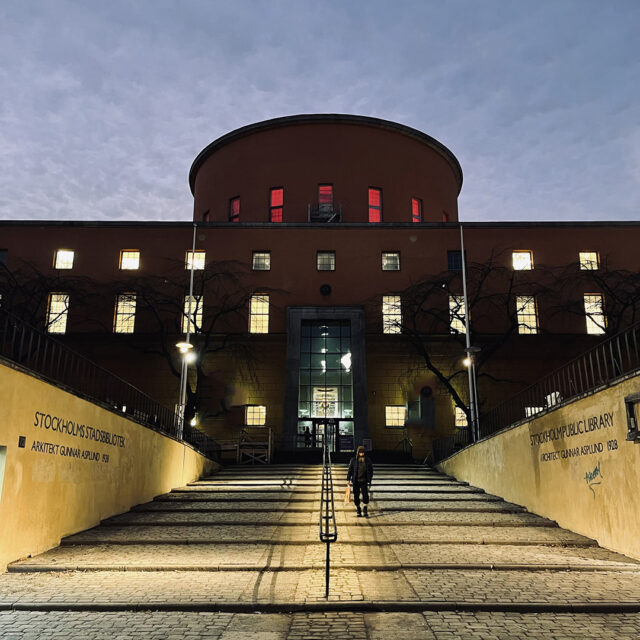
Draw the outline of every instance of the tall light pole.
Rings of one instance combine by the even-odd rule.
[[[197,225],[194,222],[192,245],[190,271],[190,281],[188,302],[187,309],[187,327],[185,340],[176,345],[180,351],[182,363],[181,364],[181,374],[178,410],[177,438],[182,439],[184,431],[184,423],[186,403],[186,389],[188,374],[188,363],[194,359],[194,355],[192,352],[193,347],[191,341],[192,308],[193,296],[194,274],[195,252]]]
[[[471,346],[468,297],[467,292],[466,267],[463,226],[460,222],[460,235],[461,255],[462,271],[463,293],[465,313],[465,334],[466,346],[465,351],[467,360],[469,395],[469,404],[471,423],[470,427],[473,441],[479,440],[479,426],[478,415],[476,381],[475,362],[474,354],[480,349]]]

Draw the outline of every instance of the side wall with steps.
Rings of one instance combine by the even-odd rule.
[[[7,563],[28,555],[34,555],[59,544],[61,538],[96,525],[104,518],[127,511],[133,506],[216,470],[218,465],[184,444],[140,425],[28,374],[0,364],[0,452],[4,449],[4,479],[0,478],[0,572],[5,571]]]
[[[627,423],[624,397],[640,391],[640,375],[570,403],[540,417],[501,432],[461,451],[442,462],[438,468],[445,473],[526,507],[530,511],[556,521],[560,526],[595,539],[603,546],[640,560],[640,443],[627,441]]]

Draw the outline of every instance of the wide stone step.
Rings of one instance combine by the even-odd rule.
[[[130,544],[145,543],[160,544],[165,543],[188,544],[211,543],[232,543],[242,539],[255,542],[292,543],[310,543],[318,539],[318,525],[314,523],[302,526],[285,526],[252,524],[233,526],[221,524],[199,525],[144,525],[99,527],[65,538],[61,544]],[[422,542],[446,544],[452,542],[471,544],[543,544],[593,546],[595,542],[587,538],[559,528],[525,526],[521,527],[461,526],[401,526],[390,524],[383,527],[374,526],[364,519],[360,519],[351,526],[340,527],[339,535],[341,540],[366,544],[377,544],[383,541],[408,544]]]
[[[82,545],[60,547],[38,556],[12,564],[9,568],[10,572],[90,570],[142,570],[149,571],[172,570],[242,570],[250,568],[256,570],[302,570],[325,567],[325,545],[316,542],[305,545],[237,544],[201,545],[97,545],[93,547]],[[504,570],[524,567],[534,570],[564,569],[578,571],[640,570],[640,563],[597,547],[576,547],[483,545],[482,549],[467,545],[402,545],[385,543],[365,546],[339,542],[331,547],[332,568],[359,568],[365,570],[389,571],[415,567],[441,569],[470,568]]]
[[[256,605],[285,607],[308,606],[312,603],[326,603],[323,591],[324,573],[320,568],[302,571],[167,571],[155,572],[123,571],[119,572],[101,571],[55,572],[4,574],[0,576],[0,608],[101,608],[109,606],[123,610],[148,609],[213,610],[222,606]],[[512,570],[504,571],[458,569],[442,570],[403,569],[398,571],[367,571],[343,568],[333,575],[333,589],[328,601],[353,603],[368,602],[384,608],[385,602],[406,605],[413,603],[423,611],[445,608],[449,611],[475,605],[491,610],[512,609],[519,605],[528,610],[544,610],[546,606],[573,612],[585,608],[640,611],[640,572],[624,571],[573,572]]]
[[[237,525],[256,524],[299,525],[318,523],[319,515],[318,509],[309,509],[304,511],[293,512],[285,511],[256,511],[252,510],[220,512],[216,511],[206,512],[171,511],[161,512],[131,512],[103,520],[102,526],[146,525],[163,526],[178,526]],[[387,512],[372,509],[369,520],[377,526],[423,525],[472,526],[511,526],[556,527],[556,523],[528,513],[517,514],[489,513],[454,513],[417,511],[413,512],[393,511]],[[354,525],[359,523],[353,507],[336,509],[336,519],[339,526]]]
[[[226,513],[243,512],[272,512],[283,509],[290,513],[311,511],[317,513],[321,504],[317,496],[313,498],[299,500],[295,498],[285,501],[276,499],[257,502],[253,500],[213,499],[193,500],[157,499],[152,502],[136,506],[131,512],[173,512],[177,511],[206,512],[218,511]],[[467,513],[527,513],[523,507],[498,501],[443,501],[439,500],[420,501],[376,500],[375,504],[386,513],[399,512],[436,512],[445,511]],[[353,511],[353,504],[345,505],[343,501],[336,501],[335,510]]]

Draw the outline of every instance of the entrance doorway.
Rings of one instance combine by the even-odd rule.
[[[308,420],[298,420],[297,448],[316,449],[321,448],[323,443],[323,435],[327,432],[329,448],[331,453],[352,452],[355,450],[354,443],[354,424],[353,420],[315,418]]]

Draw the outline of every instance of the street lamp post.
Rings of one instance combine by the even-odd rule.
[[[466,345],[465,350],[466,356],[465,363],[468,370],[469,404],[471,423],[470,427],[473,441],[479,440],[479,428],[477,398],[476,381],[475,360],[473,354],[479,351],[479,347],[471,347],[468,297],[467,292],[466,265],[464,243],[463,225],[460,224],[461,263],[462,269],[463,292],[465,315],[465,337]]]
[[[184,341],[177,343],[177,346],[181,355],[181,371],[180,388],[177,421],[177,438],[182,440],[184,431],[184,423],[186,403],[186,389],[188,374],[188,363],[195,360],[195,355],[192,350],[193,346],[190,341],[191,335],[192,311],[194,276],[195,250],[197,225],[194,222],[193,229],[192,250],[191,255],[189,297],[188,296],[186,335]]]

